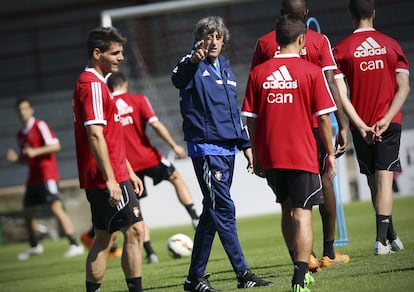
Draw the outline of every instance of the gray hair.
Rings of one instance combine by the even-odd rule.
[[[228,28],[225,25],[223,19],[219,16],[211,16],[200,19],[195,26],[194,35],[195,43],[199,41],[207,34],[212,33],[216,31],[221,34],[222,34],[224,43],[225,43],[229,40],[230,36]]]

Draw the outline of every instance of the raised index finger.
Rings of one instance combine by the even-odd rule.
[[[198,40],[200,41],[197,41],[194,45],[195,50],[204,49],[204,41],[202,40]]]

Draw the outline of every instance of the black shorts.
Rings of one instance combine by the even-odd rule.
[[[399,154],[401,133],[401,125],[395,123],[391,123],[386,131],[382,135],[382,142],[377,143],[370,145],[367,144],[358,131],[352,131],[353,142],[360,170],[360,173],[370,176],[374,174],[376,170],[385,170],[397,172],[401,172],[401,167]]]
[[[321,179],[320,175],[304,171],[279,169],[265,170],[268,185],[271,187],[276,197],[276,202],[282,203],[289,198],[291,203],[292,208],[311,208],[315,205],[323,204],[324,202]]]
[[[23,207],[29,207],[39,205],[51,204],[52,202],[57,200],[61,200],[61,197],[57,181],[53,180],[50,180],[42,184],[34,185],[27,185],[25,194],[23,202]]]
[[[164,180],[168,180],[171,176],[175,170],[175,168],[173,164],[163,157],[159,165],[149,168],[136,172],[136,175],[143,181],[144,185],[144,190],[141,196],[139,197],[140,199],[145,197],[149,194],[147,194],[145,185],[144,181],[144,177],[147,176],[153,179],[153,185],[157,185],[158,184]]]
[[[85,190],[90,205],[92,216],[92,222],[96,229],[107,230],[109,234],[119,230],[123,227],[126,227],[135,223],[143,220],[139,202],[136,194],[130,181],[126,181],[119,184],[122,191],[123,201],[113,208],[108,201],[109,197],[109,193],[107,189],[93,189]]]

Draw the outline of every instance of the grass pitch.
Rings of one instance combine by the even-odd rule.
[[[351,258],[350,264],[332,268],[327,268],[315,275],[316,283],[310,287],[312,291],[414,291],[414,196],[395,199],[393,217],[396,229],[405,246],[405,251],[383,256],[374,256],[373,251],[375,239],[375,215],[370,202],[354,202],[345,206],[345,215],[350,245],[335,247],[338,251],[349,254]],[[45,255],[35,256],[24,262],[17,261],[17,254],[27,247],[26,243],[8,245],[0,247],[0,292],[25,291],[85,291],[84,278],[84,267],[86,255],[68,259],[63,258],[63,254],[67,247],[67,242],[64,238],[54,241],[44,241]],[[251,291],[289,291],[293,268],[281,234],[280,225],[280,213],[262,216],[238,219],[239,236],[247,261],[254,273],[273,282],[274,287],[256,288]],[[143,285],[145,291],[183,291],[182,285],[188,269],[189,258],[175,259],[170,258],[166,250],[167,239],[174,233],[184,233],[192,237],[194,232],[192,226],[183,226],[151,230],[152,243],[160,259],[159,264],[143,264]],[[209,278],[212,286],[221,291],[238,291],[234,274],[217,236],[207,269],[213,275]],[[120,265],[120,259],[109,259],[107,269],[101,291],[127,291]],[[319,256],[322,252],[322,235],[319,211],[315,208],[313,213],[314,241],[314,249]],[[122,243],[122,234],[117,242]]]

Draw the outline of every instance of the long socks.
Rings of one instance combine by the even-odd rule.
[[[142,292],[142,277],[138,277],[134,278],[126,279],[126,281],[128,288],[129,292]]]
[[[292,282],[292,286],[296,285],[294,284],[298,284],[302,287],[304,287],[304,281],[306,272],[307,274],[308,268],[308,263],[306,262],[295,262],[294,265],[294,272]]]
[[[387,235],[390,223],[390,216],[382,215],[376,215],[376,230],[377,234],[376,241],[380,241],[383,245],[386,245]]]
[[[198,216],[194,207],[194,204],[188,204],[190,205],[186,205],[185,207],[187,211],[191,218],[192,219],[199,219],[199,216]]]

